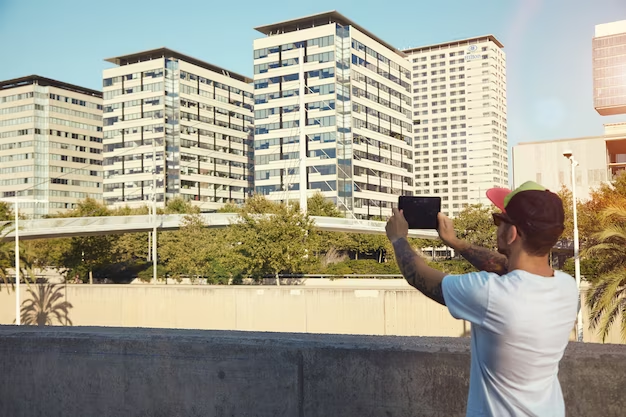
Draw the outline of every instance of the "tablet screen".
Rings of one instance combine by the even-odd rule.
[[[399,196],[399,209],[403,210],[403,214],[409,225],[409,229],[437,229],[437,215],[441,209],[441,197],[426,197],[404,196]]]

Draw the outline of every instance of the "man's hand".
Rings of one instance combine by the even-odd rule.
[[[408,223],[405,218],[402,211],[394,208],[392,210],[393,215],[388,221],[386,225],[386,233],[388,238],[392,244],[398,240],[403,238],[407,238],[408,234]]]
[[[439,236],[443,243],[452,248],[458,251],[463,249],[462,247],[464,242],[457,238],[453,222],[451,219],[442,213],[438,213],[438,232]]]

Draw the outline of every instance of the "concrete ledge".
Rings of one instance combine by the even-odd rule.
[[[464,416],[469,373],[469,340],[460,338],[391,337],[118,328],[47,328],[0,326],[0,416],[283,416],[287,417],[340,416]],[[623,388],[626,384],[626,346],[572,343],[567,352],[560,373],[569,416],[622,416],[626,406]]]

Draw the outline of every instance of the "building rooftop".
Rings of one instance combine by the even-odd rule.
[[[17,78],[4,81],[0,81],[0,91],[34,84],[42,86],[50,86],[78,93],[92,96],[102,98],[103,95],[101,91],[94,90],[72,84],[67,83],[44,77],[36,75],[31,75],[23,77]]]
[[[254,29],[268,36],[280,34],[326,25],[332,23],[337,23],[343,26],[351,26],[378,42],[402,57],[407,56],[400,50],[376,36],[372,33],[346,17],[337,11],[333,10],[328,12],[321,13],[284,21],[272,24],[257,27]]]
[[[615,134],[606,134],[594,136],[581,137],[571,138],[565,138],[559,139],[538,141],[526,142],[521,142],[513,146],[513,147],[529,145],[546,144],[558,142],[567,142],[589,140],[622,140],[626,139],[626,134],[622,133],[617,133]]]
[[[487,35],[457,40],[418,47],[406,49],[403,52],[409,55],[415,53],[437,49],[446,49],[451,47],[455,47],[468,44],[477,43],[481,41],[491,41],[495,43],[499,48],[504,48],[504,45],[492,34]]]
[[[234,79],[249,84],[254,80],[250,78],[198,59],[164,47],[130,54],[105,59],[104,60],[119,66],[152,60],[162,58],[176,58],[211,71]]]
[[[626,33],[626,19],[621,21],[617,21],[603,24],[595,25],[595,37],[600,37],[616,35]]]

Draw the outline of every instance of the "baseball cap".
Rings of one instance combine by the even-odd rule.
[[[501,210],[512,222],[516,226],[526,233],[543,232],[551,232],[560,234],[564,229],[564,214],[563,203],[559,196],[537,183],[529,180],[512,191],[504,188],[492,188],[487,191],[487,196],[493,204]]]

